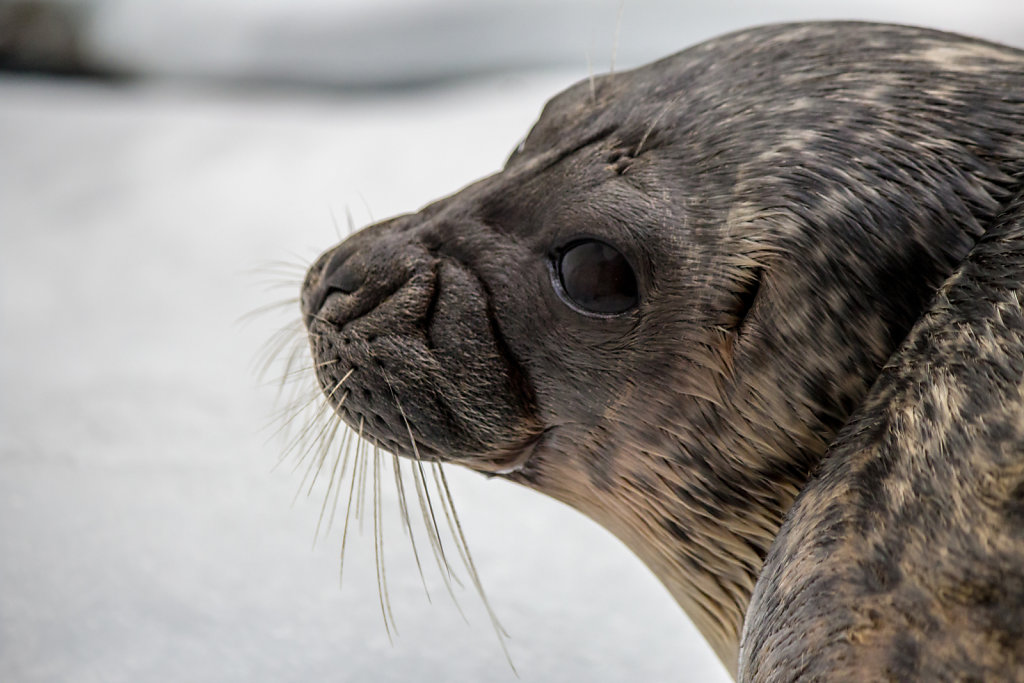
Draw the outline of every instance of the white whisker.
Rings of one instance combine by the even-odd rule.
[[[256,375],[261,381],[267,374],[269,369],[280,356],[286,346],[290,343],[303,340],[301,320],[296,320],[282,327],[274,333],[257,354],[253,360],[256,370]]]
[[[311,494],[313,488],[318,478],[329,452],[329,448],[340,423],[342,419],[338,413],[334,412],[326,419],[325,427],[313,443],[318,443],[319,457],[314,459],[318,463],[307,491],[307,497]],[[341,403],[347,398],[347,392],[342,398]]]
[[[452,571],[443,548],[433,508],[422,467],[422,461],[408,419],[387,375],[382,373],[401,416],[409,438],[414,460],[412,469],[414,483],[424,523],[434,556],[447,591],[463,619],[468,621],[456,597],[451,583],[453,579],[458,582]]]
[[[268,271],[277,269],[290,271],[304,273],[308,267],[305,260],[292,253],[297,260],[295,262],[278,259],[269,260],[242,272],[244,272],[250,275],[258,275]]]
[[[417,548],[409,517],[406,495],[401,467],[401,462],[398,455],[392,454],[395,480],[399,503],[402,522],[403,526],[410,541],[415,561],[428,602],[432,602],[425,578]]]
[[[398,631],[388,583],[385,544],[385,516],[382,478],[387,464],[379,441],[363,433],[368,426],[362,416],[355,429],[344,422],[355,413],[339,410],[350,397],[349,379],[355,370],[350,367],[339,380],[327,379],[341,361],[340,357],[309,364],[308,348],[311,343],[315,354],[327,340],[318,324],[306,335],[300,319],[276,331],[257,357],[260,378],[272,369],[282,372],[276,381],[279,400],[285,395],[291,399],[274,421],[280,421],[272,437],[284,433],[288,442],[275,468],[290,457],[295,459],[293,470],[304,469],[293,504],[303,492],[310,497],[319,480],[327,479],[312,539],[312,548],[332,531],[347,476],[349,480],[338,560],[338,585],[343,587],[345,555],[348,550],[348,534],[355,515],[361,535],[368,524],[372,524],[375,569],[380,610],[389,641],[393,643]],[[507,636],[486,596],[466,540],[440,460],[431,456],[425,463],[408,418],[388,376],[383,374],[409,439],[413,485],[423,525],[436,564],[446,590],[461,617],[469,623],[454,589],[463,586],[450,555],[452,543],[484,605],[512,671],[516,671],[505,641]],[[427,601],[432,602],[416,537],[401,459],[394,453],[391,457],[401,526],[409,541]],[[304,278],[306,267],[282,262],[263,269],[277,279],[267,283],[266,288],[293,287]],[[239,320],[243,321],[301,302],[297,296],[252,310]],[[302,390],[311,374],[321,383],[334,382],[329,391],[317,389],[309,399]],[[436,508],[439,504],[446,523],[448,539],[443,539]],[[349,231],[357,231],[350,209],[344,207]],[[591,98],[596,100],[596,80],[590,71]],[[343,233],[333,212],[332,221],[340,241]]]
[[[330,417],[322,419],[323,425],[317,434],[311,440],[299,458],[296,467],[315,451],[318,446],[323,444],[326,437],[334,420],[341,418],[335,413]],[[309,488],[306,496],[310,494],[325,460],[327,453],[327,448],[323,446],[321,456],[311,458],[305,474],[300,482],[300,486],[293,501],[297,500],[305,484],[306,479],[313,473]],[[339,402],[339,406],[343,404],[349,394],[345,392]]]
[[[511,668],[516,672],[515,666],[507,648],[506,640],[509,636],[498,619],[488,600],[478,573],[469,551],[467,542],[461,524],[455,511],[453,499],[442,467],[439,462],[435,460],[444,494],[452,511],[455,523],[455,528],[459,542],[465,551],[464,556],[471,579],[485,607],[507,660]]]
[[[307,424],[284,450],[279,463],[293,453],[299,453],[305,443],[310,433],[324,418],[325,414],[331,406],[330,400],[334,394],[342,385],[344,379],[339,381],[321,403],[318,409],[309,419]],[[306,410],[314,401],[310,401],[292,416],[278,431],[287,427],[289,423]],[[293,472],[297,469],[311,448],[307,447],[298,457]],[[348,395],[347,390],[339,400],[338,407],[342,406]]]
[[[463,562],[463,565],[469,568],[470,564],[469,560],[464,551],[463,547],[455,533],[455,524],[453,521],[454,509],[449,506],[450,501],[448,497],[444,495],[439,472],[440,470],[440,463],[436,458],[429,462],[434,484],[441,502],[441,507],[448,525],[448,529],[455,541],[456,548]]]
[[[328,482],[328,486],[324,498],[319,515],[313,538],[313,547],[315,549],[328,502],[331,497],[332,489],[334,489],[337,481],[337,487],[340,488],[341,482],[345,472],[342,468],[341,477],[336,478],[340,462],[343,460],[343,452],[339,449],[336,453]],[[339,414],[335,414],[334,424],[328,443],[333,443],[338,429],[344,423]],[[344,448],[346,440],[343,438],[342,448]]]
[[[383,525],[381,504],[381,465],[378,446],[374,443],[373,448],[373,519],[375,560],[377,572],[378,593],[381,606],[381,610],[389,640],[393,643],[391,632],[394,630],[397,636],[397,631],[388,593],[383,548]]]
[[[610,73],[614,74],[618,46],[619,44],[622,21],[625,7],[625,0],[621,0],[617,14],[610,64]]]
[[[340,229],[338,221],[333,208],[329,208],[329,213],[331,220],[338,242],[340,243],[344,238]]]
[[[338,478],[338,486],[335,488],[334,499],[331,505],[331,513],[328,522],[327,529],[325,533],[329,533],[333,526],[335,516],[342,487],[341,485],[347,470],[350,456],[350,447],[351,441],[355,433],[348,425],[346,425],[341,448],[342,460],[340,472]]]
[[[593,64],[591,57],[590,50],[588,49],[585,54],[586,59],[590,97],[590,101],[592,105],[596,104],[596,85]]]
[[[289,298],[277,301],[260,306],[241,315],[235,319],[234,324],[239,325],[245,324],[258,317],[279,309],[286,308],[292,309],[299,304],[299,297],[289,297]],[[266,289],[287,288],[292,291],[302,283],[282,282],[276,282],[271,286],[263,288]]]
[[[363,522],[364,518],[365,501],[367,497],[366,492],[367,472],[369,465],[368,448],[368,444],[362,437],[362,423],[361,421],[357,447],[360,451],[360,460],[361,464],[357,496],[355,515],[359,523],[359,530],[362,535],[364,528]]]
[[[350,486],[342,537],[342,542],[339,559],[339,586],[342,586],[343,571],[347,537],[354,495],[354,489],[357,478],[357,470],[359,466],[359,451],[357,445]],[[364,419],[360,418],[359,432],[361,436]]]

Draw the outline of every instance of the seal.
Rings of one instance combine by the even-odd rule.
[[[582,82],[554,97],[502,170],[422,209],[367,227],[324,253],[308,270],[300,298],[318,381],[331,406],[367,441],[404,457],[454,463],[523,484],[574,506],[616,534],[661,580],[735,676],[744,616],[766,557],[797,495],[812,482],[830,446],[939,288],[1010,204],[1024,177],[1024,52],[925,28],[838,22],[766,26],[717,38],[644,67]],[[927,526],[930,521],[906,516],[899,522]],[[796,525],[816,529],[817,518]]]

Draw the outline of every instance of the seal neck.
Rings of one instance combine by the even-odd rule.
[[[748,604],[765,555],[807,474],[769,482],[753,468],[739,469],[740,463],[764,459],[764,452],[717,454],[698,448],[697,439],[685,433],[666,435],[664,431],[635,426],[618,434],[659,434],[660,443],[644,442],[610,444],[611,434],[566,428],[548,436],[544,448],[522,469],[509,477],[575,507],[612,532],[634,552],[660,580],[697,627],[730,673],[736,674],[740,632]],[[768,434],[745,441],[720,425],[714,433],[722,443],[743,443],[772,449]],[[718,464],[731,463],[731,471],[719,471]],[[595,463],[604,463],[605,472],[595,472]]]

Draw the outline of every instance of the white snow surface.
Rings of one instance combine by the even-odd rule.
[[[338,578],[342,510],[331,532],[310,550],[325,487],[290,504],[303,472],[273,467],[285,444],[272,434],[276,388],[257,384],[252,361],[277,328],[298,318],[296,308],[238,323],[247,311],[297,294],[298,270],[286,286],[268,261],[306,262],[337,239],[334,224],[350,209],[357,223],[415,208],[499,167],[549,97],[577,75],[546,75],[368,100],[299,95],[229,95],[170,87],[112,86],[8,77],[0,79],[0,534],[0,682],[283,681],[516,681],[474,591],[455,588],[468,625],[446,594],[419,524],[415,527],[432,603],[428,602],[397,515],[398,505],[390,478],[382,485],[386,571],[399,636],[390,645],[379,608],[369,512],[361,536],[350,529],[343,587]],[[515,485],[448,468],[455,501],[490,601],[509,634],[508,648],[522,681],[725,681],[728,676],[664,589],[615,538],[571,509]]]

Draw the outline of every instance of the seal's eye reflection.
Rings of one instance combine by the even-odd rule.
[[[587,239],[571,243],[555,254],[553,264],[557,278],[556,287],[561,297],[573,306],[587,313],[602,315],[613,315],[625,312],[636,306],[638,302],[637,282],[632,267],[622,254],[612,246],[599,240]]]

